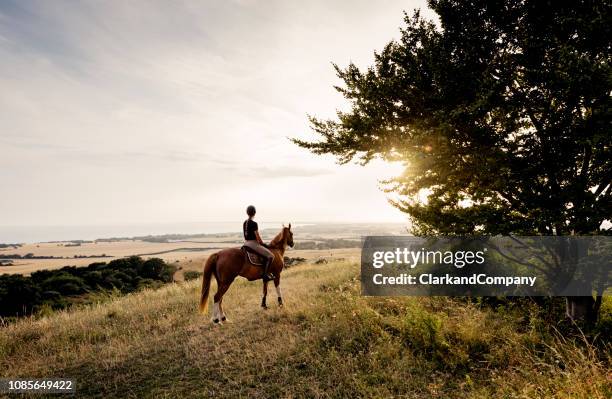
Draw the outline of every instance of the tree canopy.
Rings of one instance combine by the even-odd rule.
[[[321,137],[317,142],[293,139],[296,144],[318,154],[334,154],[342,164],[354,160],[365,163],[375,158],[405,162],[404,174],[386,183],[387,189],[400,195],[393,204],[408,214],[417,234],[519,234],[528,235],[607,234],[611,229],[601,226],[612,214],[611,96],[612,92],[611,46],[612,4],[602,1],[490,1],[431,0],[428,5],[439,17],[438,21],[425,20],[418,11],[406,15],[400,38],[374,54],[375,63],[364,71],[351,63],[346,68],[335,67],[343,85],[335,88],[351,103],[349,112],[339,112],[334,120],[321,120],[311,116],[311,127]]]

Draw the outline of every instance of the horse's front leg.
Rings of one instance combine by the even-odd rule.
[[[278,305],[279,307],[283,307],[283,303],[281,290],[280,285],[280,276],[276,276],[274,280],[274,284],[276,289],[278,301]]]
[[[268,281],[264,281],[263,284],[263,295],[262,299],[261,306],[263,309],[267,309],[266,301],[267,291]]]

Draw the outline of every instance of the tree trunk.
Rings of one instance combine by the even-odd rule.
[[[588,325],[594,325],[597,320],[601,301],[599,296],[597,300],[590,296],[570,296],[566,298],[566,316],[576,322],[584,322]]]
[[[602,289],[598,289],[596,300],[591,296],[570,296],[566,297],[566,316],[573,321],[584,323],[585,326],[590,327],[594,326],[597,321],[601,304]],[[574,271],[580,259],[585,258],[588,254],[588,246],[580,242],[571,241],[568,250],[561,256],[562,262],[567,262],[573,266],[570,270]],[[592,290],[590,284],[582,288],[587,292]]]

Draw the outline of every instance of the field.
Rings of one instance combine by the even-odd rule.
[[[29,274],[40,269],[57,269],[67,265],[85,266],[95,262],[107,262],[114,259],[135,255],[145,258],[158,257],[181,268],[175,278],[182,279],[182,270],[200,270],[202,262],[207,256],[221,248],[242,246],[243,240],[241,233],[227,233],[196,236],[178,240],[167,240],[170,242],[152,242],[139,239],[120,239],[108,241],[103,240],[80,243],[77,247],[71,242],[58,242],[28,243],[16,248],[0,248],[0,258],[9,254],[24,256],[28,254],[46,257],[55,257],[55,259],[14,259],[11,266],[0,266],[0,274]],[[403,224],[367,224],[324,224],[297,226],[293,228],[297,243],[306,241],[317,242],[341,239],[359,241],[363,235],[380,234],[397,234],[403,232]],[[290,250],[287,255],[297,257],[313,257],[318,251],[303,250]],[[267,229],[262,232],[262,238],[266,241],[270,241],[281,228],[277,229]],[[339,250],[335,250],[321,256],[337,255]]]
[[[489,308],[447,298],[361,298],[359,291],[358,251],[345,251],[341,257],[322,264],[307,263],[287,269],[282,276],[285,308],[277,308],[274,293],[269,298],[270,310],[259,309],[261,282],[247,282],[241,279],[231,287],[224,300],[224,307],[230,321],[222,325],[213,325],[207,316],[196,312],[201,281],[179,282],[154,291],[148,290],[123,297],[103,300],[98,304],[37,319],[25,319],[0,329],[0,373],[2,377],[71,377],[76,379],[79,397],[252,397],[475,397],[514,397],[603,398],[612,395],[611,358],[605,347],[587,344],[579,337],[565,339],[544,327],[542,321],[528,312],[494,311]]]
[[[114,259],[135,255],[145,258],[156,257],[161,258],[170,263],[176,263],[201,260],[220,248],[240,245],[240,237],[235,233],[234,235],[205,236],[187,240],[179,240],[168,242],[150,242],[132,239],[87,242],[76,246],[71,245],[71,242],[54,242],[25,244],[17,248],[8,248],[0,249],[0,258],[6,254],[15,254],[23,256],[30,253],[36,256],[54,257],[57,259],[17,259],[13,261],[13,265],[0,268],[0,272],[12,274],[28,274],[36,270],[60,268],[67,265],[84,266],[94,262],[103,261],[107,262]]]

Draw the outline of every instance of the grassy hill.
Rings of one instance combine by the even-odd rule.
[[[447,298],[364,298],[359,295],[358,264],[351,261],[338,261],[319,265],[304,265],[289,269],[282,274],[286,308],[277,309],[274,290],[269,298],[273,308],[266,311],[259,309],[261,284],[240,280],[231,287],[224,300],[224,308],[231,321],[221,326],[211,325],[209,318],[196,313],[200,284],[198,280],[132,294],[83,309],[57,313],[41,319],[25,319],[0,329],[0,377],[71,377],[77,380],[77,396],[103,397],[203,397],[214,394],[218,397],[441,397],[566,397],[603,398],[612,395],[610,347],[599,345],[599,349],[576,339],[563,339],[549,331],[537,317],[524,317],[525,313],[502,312]]]

